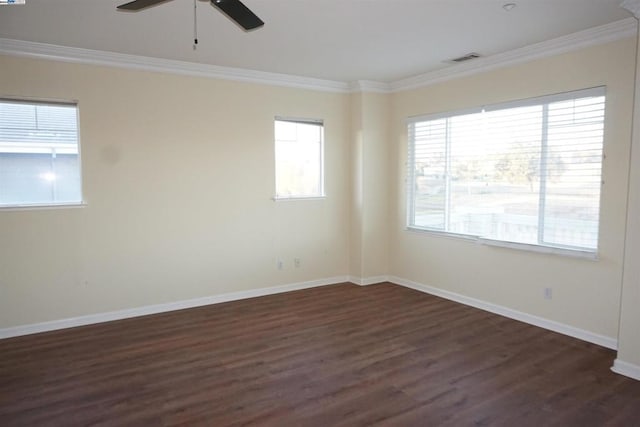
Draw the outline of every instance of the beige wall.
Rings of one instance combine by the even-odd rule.
[[[395,276],[558,322],[613,339],[617,338],[618,328],[624,241],[635,62],[635,39],[626,39],[621,41],[449,81],[420,89],[397,93],[392,96],[393,192],[390,205],[392,210],[390,272]],[[603,168],[604,185],[602,192],[599,260],[595,261],[479,245],[472,242],[405,230],[405,192],[404,186],[407,132],[404,120],[410,116],[447,111],[591,87],[607,85],[607,104],[605,130],[605,160]],[[543,300],[544,287],[553,288],[553,300]]]
[[[364,166],[363,175],[365,184],[364,189],[365,208],[363,212],[363,245],[365,249],[363,253],[363,279],[374,278],[388,274],[388,255],[389,203],[389,165],[389,96],[375,93],[363,93],[365,126],[364,131]]]
[[[635,377],[640,380],[640,261],[640,113],[640,72],[636,72],[635,101],[631,164],[627,222],[627,232],[625,250],[625,256],[619,338],[619,347],[617,363],[623,362],[635,365]],[[640,50],[637,57],[636,67],[640,62]],[[640,33],[638,41],[640,44]]]
[[[363,103],[362,94],[352,94],[350,98],[351,130],[350,138],[351,142],[350,159],[351,166],[350,170],[351,174],[351,181],[349,185],[351,190],[350,210],[350,261],[349,272],[351,277],[356,281],[361,280],[363,273],[362,255],[363,247],[362,217],[364,205],[364,178],[363,174],[364,162],[363,154],[364,150],[364,134]]]
[[[347,275],[349,250],[349,98],[345,95],[190,77],[0,56],[0,96],[77,100],[79,104],[84,193],[88,206],[76,209],[0,211],[0,328],[258,288]],[[273,202],[274,178],[273,118],[277,115],[325,119],[326,200]],[[284,260],[284,270],[277,271],[276,259]],[[299,269],[292,264],[295,257],[302,259]]]
[[[348,275],[361,280],[387,274],[517,310],[615,339],[618,333],[623,265],[636,40],[629,39],[395,94],[335,94],[147,72],[0,56],[0,96],[79,100],[84,188],[87,207],[77,209],[0,211],[0,328],[278,285]],[[492,247],[405,230],[405,199],[406,117],[566,91],[606,84],[607,104],[599,261],[594,261]],[[276,115],[325,119],[327,199],[311,201],[273,202],[273,119]],[[629,339],[628,362],[638,363],[635,341]],[[543,300],[543,288],[553,287],[553,300]],[[633,311],[634,287],[626,305]],[[284,270],[276,270],[276,260],[284,260]],[[294,267],[292,258],[301,258],[301,268]],[[638,328],[626,325],[629,336]]]
[[[353,183],[352,217],[351,266],[350,273],[354,281],[365,284],[377,281],[388,273],[388,235],[389,223],[388,216],[389,208],[388,203],[389,187],[388,183],[389,147],[388,140],[389,118],[389,96],[384,94],[368,93],[351,94],[352,118],[352,169]]]

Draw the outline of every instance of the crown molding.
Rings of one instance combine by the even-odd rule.
[[[533,60],[569,52],[637,35],[637,20],[632,17],[612,23],[585,30],[561,37],[464,63],[458,64],[389,83],[364,80],[360,80],[349,83],[345,82],[211,65],[70,47],[18,40],[0,38],[0,54],[84,64],[116,67],[130,69],[228,80],[326,92],[343,93],[371,92],[378,93],[391,93],[414,89]],[[634,13],[640,13],[640,0],[624,0],[620,6]]]
[[[621,2],[620,7],[621,7],[627,10],[632,13],[635,17],[640,19],[640,0],[625,0]]]
[[[83,64],[107,66],[130,69],[228,80],[329,92],[346,93],[350,91],[350,85],[344,82],[304,77],[292,75],[266,72],[165,59],[63,46],[3,38],[0,38],[0,54]]]
[[[524,47],[444,68],[416,76],[396,81],[390,84],[391,92],[396,92],[418,88],[499,68],[523,63],[538,59],[552,56],[606,43],[633,36],[637,34],[637,22],[635,18],[627,18],[616,22],[581,31],[554,39],[538,43]],[[637,4],[637,0],[632,1]]]
[[[391,84],[383,82],[372,81],[364,80],[359,80],[350,83],[349,86],[350,92],[355,93],[362,92],[385,93],[391,93]]]

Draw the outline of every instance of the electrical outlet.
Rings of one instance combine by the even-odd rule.
[[[544,299],[549,300],[553,299],[552,298],[552,288],[547,287],[547,288],[544,289]]]
[[[295,268],[299,268],[300,266],[301,261],[300,258],[295,258],[294,260],[294,264]]]

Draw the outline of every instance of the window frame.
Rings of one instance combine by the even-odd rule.
[[[325,134],[324,130],[325,125],[323,119],[317,119],[296,117],[284,116],[275,116],[273,121],[274,129],[274,195],[271,200],[278,201],[292,201],[315,200],[321,200],[326,198],[325,173]],[[319,190],[318,194],[310,195],[283,195],[278,193],[278,169],[277,148],[278,140],[275,135],[275,128],[278,122],[284,122],[308,125],[314,125],[319,127],[320,131],[320,151],[318,160],[319,164]]]
[[[81,143],[80,120],[80,114],[79,101],[75,100],[45,99],[43,98],[0,96],[0,103],[6,103],[23,104],[35,106],[65,106],[75,108],[76,126],[75,132],[77,142],[75,147],[77,152],[77,158],[79,178],[78,183],[78,189],[80,196],[79,201],[61,202],[48,202],[18,203],[4,204],[0,202],[0,211],[44,210],[55,209],[80,208],[87,206],[84,194]],[[48,151],[52,154],[54,152]]]
[[[503,102],[476,107],[423,115],[408,117],[405,121],[407,127],[406,200],[406,208],[405,229],[412,232],[427,233],[435,237],[450,238],[503,248],[509,248],[597,260],[601,241],[600,236],[602,212],[603,178],[606,136],[606,86],[595,87],[542,96]],[[598,196],[598,230],[596,246],[594,249],[547,243],[539,237],[537,243],[524,243],[498,239],[420,226],[415,224],[416,194],[415,186],[416,178],[416,141],[413,135],[412,126],[420,122],[430,121],[477,113],[532,106],[543,106],[552,103],[579,99],[588,97],[604,97],[603,104],[601,158],[599,165],[600,169],[600,180],[601,184]],[[540,140],[540,149],[543,154],[545,149],[545,142]],[[538,222],[546,216],[539,211],[537,216]],[[540,197],[545,200],[547,189],[545,185],[544,190]],[[450,201],[445,199],[445,209],[449,210]],[[446,150],[450,150],[448,140]],[[545,202],[541,201],[542,208]],[[450,158],[445,161],[450,162]]]

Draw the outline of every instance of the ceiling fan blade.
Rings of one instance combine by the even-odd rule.
[[[264,25],[264,22],[259,18],[239,0],[211,0],[211,3],[215,6],[230,18],[246,30],[251,30]]]
[[[118,6],[117,5],[117,9],[135,11],[139,10],[165,2],[171,0],[135,0]]]

